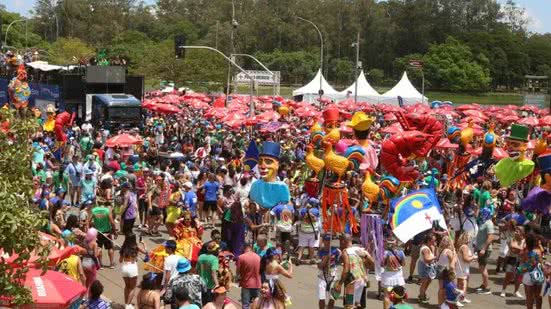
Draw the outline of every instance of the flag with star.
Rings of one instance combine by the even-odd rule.
[[[404,196],[397,198],[391,200],[390,224],[394,234],[401,241],[405,243],[416,235],[432,228],[435,223],[445,230],[447,229],[442,211],[433,188],[429,188],[410,192],[410,193]]]

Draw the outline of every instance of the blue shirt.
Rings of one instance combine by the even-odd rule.
[[[514,220],[517,224],[518,225],[524,225],[528,221],[526,217],[522,214],[516,213],[511,213],[502,218],[503,221],[507,221]]]
[[[452,281],[445,281],[444,283],[446,298],[447,301],[456,301],[457,299],[458,294],[456,290],[456,286],[454,282]]]
[[[80,186],[80,182],[82,175],[82,169],[83,167],[81,163],[73,164],[75,163],[69,163],[66,168],[65,172],[68,174],[72,185],[75,186]]]
[[[205,201],[217,201],[218,197],[218,191],[220,187],[219,183],[215,181],[216,182],[212,182],[208,181],[204,184],[205,196]]]
[[[184,200],[184,205],[188,207],[194,217],[196,214],[197,197],[196,193],[192,191],[189,191],[185,193]]]

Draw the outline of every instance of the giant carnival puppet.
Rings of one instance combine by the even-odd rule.
[[[27,73],[24,65],[22,64],[18,67],[17,74],[10,82],[8,86],[8,92],[10,100],[15,108],[19,111],[24,110],[28,107],[28,101],[31,94],[31,90],[27,81]]]
[[[506,139],[506,147],[505,149],[509,155],[509,157],[500,160],[495,167],[495,174],[503,187],[508,187],[514,184],[532,174],[535,164],[532,160],[526,158],[525,153],[527,149],[529,131],[528,127],[516,124],[511,125],[511,133]]]
[[[530,190],[525,199],[521,202],[521,206],[524,210],[534,212],[540,215],[545,215],[549,213],[551,206],[551,150],[537,157],[537,165],[539,169],[540,178],[540,185],[535,187],[531,190]]]
[[[381,152],[380,160],[382,165],[387,172],[398,179],[403,182],[412,182],[418,179],[421,175],[418,169],[414,166],[410,164],[411,161],[426,158],[430,152],[439,141],[444,131],[443,125],[441,121],[430,115],[413,113],[405,115],[400,111],[395,114],[404,131],[400,133],[393,135],[388,139],[383,142]]]

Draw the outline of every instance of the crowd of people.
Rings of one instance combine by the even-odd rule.
[[[442,204],[449,231],[436,227],[416,236],[405,244],[399,242],[388,228],[384,231],[384,259],[376,263],[375,254],[360,245],[356,234],[346,233],[335,235],[323,230],[320,199],[308,196],[304,183],[312,175],[304,163],[309,141],[308,123],[289,115],[285,121],[291,125],[275,132],[253,132],[249,130],[231,130],[190,110],[176,116],[148,113],[143,128],[124,131],[142,141],[138,144],[106,147],[106,140],[117,133],[85,123],[67,128],[68,139],[60,154],[54,154],[55,140],[53,132],[39,131],[32,137],[34,189],[34,205],[48,215],[49,223],[42,231],[62,238],[69,245],[80,245],[83,251],[62,261],[57,268],[85,285],[89,292],[85,305],[89,308],[109,308],[109,304],[101,298],[103,287],[96,277],[101,268],[120,269],[125,288],[123,294],[126,308],[160,308],[164,304],[176,308],[233,308],[237,305],[227,297],[228,291],[239,285],[242,308],[287,308],[293,301],[280,278],[293,278],[297,265],[310,264],[318,266],[318,308],[332,308],[341,297],[349,309],[365,307],[369,273],[374,272],[378,285],[374,287],[385,308],[411,308],[405,289],[405,282],[419,282],[419,291],[407,291],[422,304],[431,303],[455,308],[470,304],[468,288],[471,266],[477,264],[483,281],[476,293],[485,295],[498,290],[501,297],[525,298],[527,308],[541,308],[543,296],[550,296],[551,266],[544,261],[548,249],[549,217],[525,212],[519,205],[531,186],[529,182],[521,182],[509,187],[502,187],[491,169],[462,188],[452,190],[447,184],[451,177],[445,173],[453,160],[454,150],[435,150],[417,166],[425,176],[414,184],[414,189],[434,187]],[[256,175],[242,162],[250,140],[279,142],[282,146],[278,179],[287,184],[291,194],[291,203],[266,210],[250,199],[249,192]],[[361,191],[362,176],[352,171],[345,176],[350,206],[359,210],[364,200]],[[376,118],[369,136],[376,146],[386,137],[380,130],[388,125],[382,112],[373,112]],[[155,248],[147,248],[144,239],[164,239],[162,267],[149,262]],[[179,252],[181,239],[198,239],[201,243],[184,258]],[[489,285],[489,272],[505,273],[502,287]],[[433,280],[438,287],[438,300],[430,300],[426,292]],[[498,248],[499,252],[495,268],[491,269],[489,263],[492,252]],[[495,128],[498,135],[508,136],[507,126]],[[138,267],[140,259],[151,266],[145,273]],[[114,239],[125,237],[121,247],[114,246]],[[531,132],[534,137],[541,135],[540,128]]]

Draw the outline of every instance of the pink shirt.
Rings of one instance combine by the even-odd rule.
[[[260,256],[253,252],[249,251],[239,256],[237,263],[237,267],[236,271],[240,277],[240,286],[243,288],[261,288],[260,265]]]

